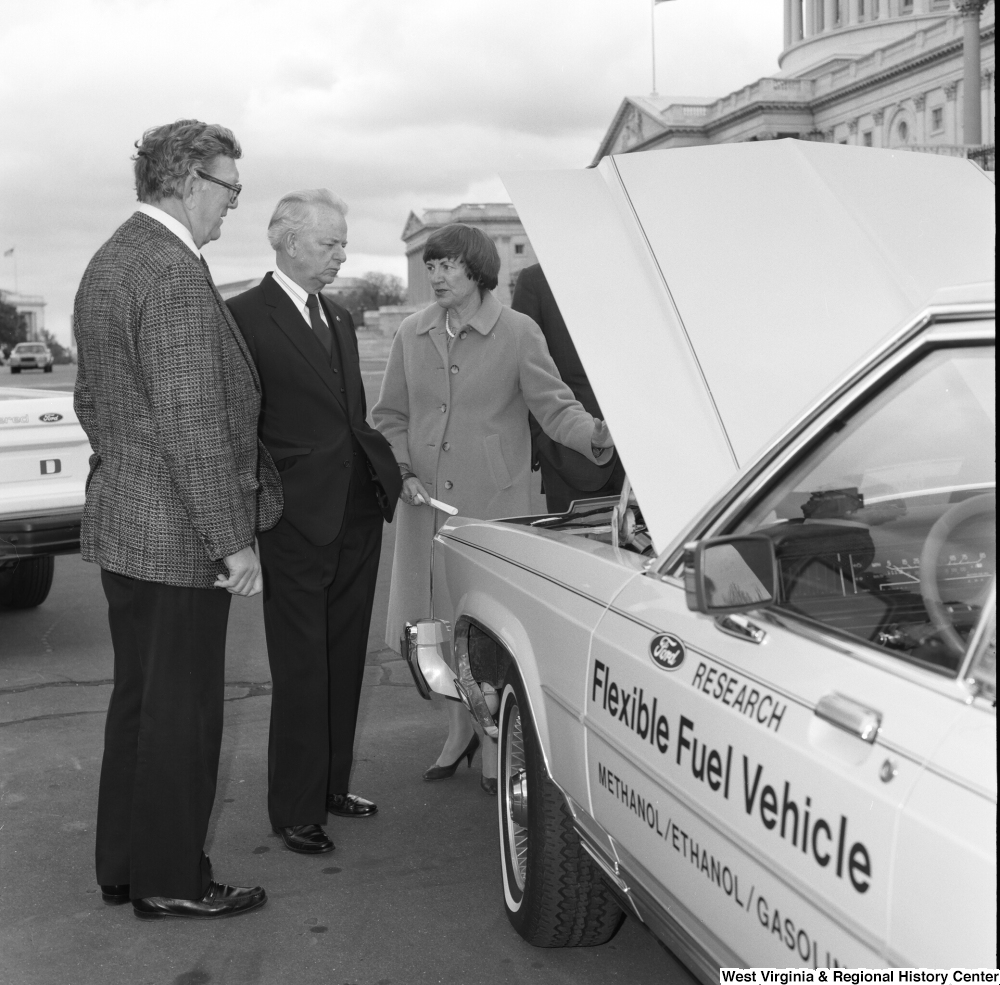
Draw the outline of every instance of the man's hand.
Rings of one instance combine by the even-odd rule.
[[[409,505],[419,505],[428,503],[431,497],[427,492],[418,479],[413,476],[404,480],[402,489],[400,493],[400,500]]]
[[[231,594],[249,597],[258,594],[262,589],[262,577],[260,563],[252,547],[247,547],[234,554],[223,558],[229,572],[229,578],[224,578],[221,574],[216,577],[215,587],[227,589]]]

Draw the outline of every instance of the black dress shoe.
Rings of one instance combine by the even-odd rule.
[[[466,748],[452,764],[444,766],[434,765],[426,770],[423,775],[424,780],[436,780],[451,777],[456,771],[459,764],[463,758],[467,759],[470,769],[472,760],[480,744],[478,734],[474,733]]]
[[[489,777],[481,776],[481,788],[489,795],[495,797],[497,794],[497,777]]]
[[[121,905],[130,902],[130,884],[120,884],[118,885],[103,885],[100,887],[103,901],[108,905]]]
[[[378,809],[374,802],[348,792],[347,794],[329,794],[327,804],[328,812],[343,817],[366,817],[374,815]]]
[[[319,824],[308,824],[273,828],[274,832],[279,835],[287,848],[294,852],[311,855],[327,853],[334,850],[335,846]]]
[[[266,902],[266,892],[259,886],[249,888],[228,886],[213,881],[200,899],[194,900],[154,897],[132,900],[135,916],[145,919],[155,919],[165,917],[184,917],[217,918],[233,916],[248,912],[261,906]]]

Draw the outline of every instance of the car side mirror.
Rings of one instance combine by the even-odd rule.
[[[778,592],[778,571],[774,543],[763,534],[712,538],[685,545],[684,562],[684,582],[688,608],[705,614],[716,615],[746,611],[766,606],[776,600]]]

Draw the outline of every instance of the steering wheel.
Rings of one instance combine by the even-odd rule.
[[[957,526],[969,518],[990,513],[996,514],[996,497],[994,492],[969,498],[952,506],[932,525],[924,544],[920,561],[920,589],[922,598],[930,618],[946,647],[953,655],[961,659],[965,653],[965,643],[954,628],[949,614],[943,603],[937,583],[937,568],[942,550],[948,539]]]

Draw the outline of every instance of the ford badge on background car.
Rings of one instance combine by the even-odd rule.
[[[567,514],[500,520],[448,519],[435,540],[432,618],[408,629],[403,649],[421,689],[463,700],[499,746],[498,820],[504,903],[510,922],[527,941],[544,946],[598,944],[612,938],[626,913],[641,920],[705,982],[716,982],[719,966],[996,966],[996,769],[993,181],[971,162],[935,156],[783,140],[626,155],[580,172],[520,173],[505,178],[597,393],[630,479],[620,498],[576,503]]]

